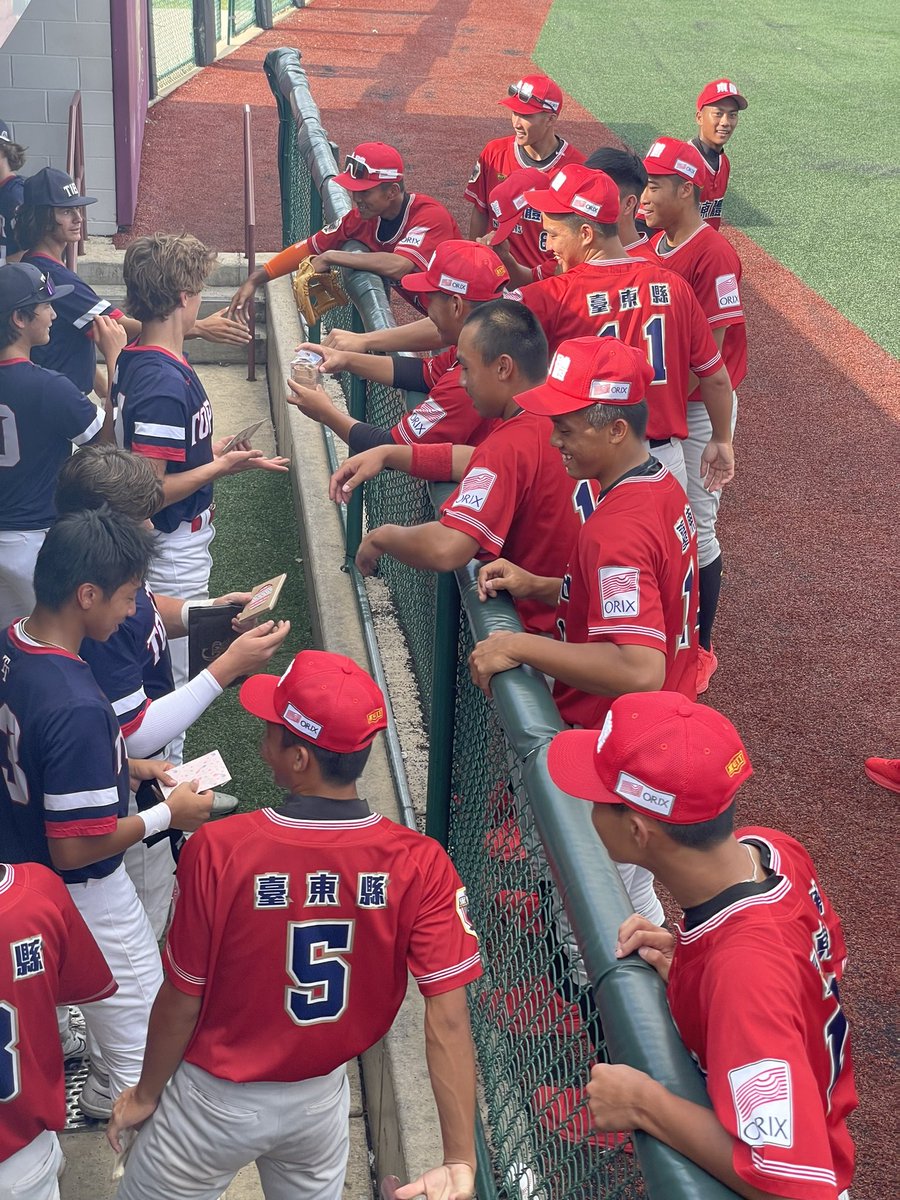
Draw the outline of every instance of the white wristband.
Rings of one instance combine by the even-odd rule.
[[[171,825],[172,811],[167,803],[163,802],[139,813],[145,827],[144,839],[151,837],[168,829]]]
[[[184,628],[188,628],[189,611],[191,608],[210,607],[215,603],[214,599],[201,599],[190,599],[184,602],[181,611],[181,623]]]

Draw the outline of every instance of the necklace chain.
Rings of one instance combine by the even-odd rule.
[[[38,638],[27,630],[28,618],[22,621],[22,628],[29,638],[41,645],[62,650],[67,653],[71,653],[68,648],[57,643]]]

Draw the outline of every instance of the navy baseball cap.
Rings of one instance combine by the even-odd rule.
[[[0,140],[8,142],[12,142],[13,140],[11,129],[7,123],[0,118]]]
[[[79,207],[95,203],[98,198],[80,195],[76,183],[66,172],[46,166],[24,180],[24,204],[30,206]]]
[[[21,308],[27,308],[58,299],[74,291],[73,285],[54,285],[50,277],[31,264],[20,262],[6,264],[0,268],[0,314],[5,315]]]

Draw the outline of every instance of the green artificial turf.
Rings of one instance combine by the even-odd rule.
[[[303,575],[289,477],[262,471],[250,471],[222,481],[216,488],[216,537],[212,545],[213,565],[210,594],[215,596],[236,590],[245,590],[284,571],[288,576],[275,616],[292,622],[287,641],[265,670],[280,675],[297,652],[312,645]],[[222,789],[239,797],[242,810],[251,810],[278,800],[282,793],[273,785],[268,767],[261,761],[258,750],[264,723],[246,713],[238,701],[238,687],[230,687],[188,731],[184,753],[187,760],[217,748],[232,774],[232,783]]]
[[[900,233],[900,53],[900,7],[888,0],[850,6],[835,0],[747,0],[742,4],[706,10],[687,0],[652,0],[636,7],[590,0],[555,0],[535,51],[536,62],[589,111],[643,154],[658,133],[689,138],[695,134],[695,99],[705,82],[724,76],[734,80],[750,102],[728,147],[733,170],[726,200],[727,218],[895,356],[900,352],[896,312]]]

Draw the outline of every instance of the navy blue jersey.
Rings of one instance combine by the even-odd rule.
[[[213,459],[212,442],[212,409],[206,393],[195,371],[187,361],[160,347],[134,344],[126,347],[119,356],[113,381],[112,394],[119,413],[117,435],[123,447],[144,456],[165,461],[167,474],[182,473],[210,463]],[[213,487],[210,483],[181,500],[163,508],[152,518],[155,528],[163,532],[173,532],[181,522],[192,520],[212,504]]]
[[[71,285],[74,290],[61,298],[54,297],[52,303],[57,316],[51,327],[49,344],[32,349],[32,360],[44,367],[58,371],[69,378],[82,392],[87,393],[93,389],[96,364],[96,354],[92,331],[93,318],[102,315],[118,317],[123,314],[109,302],[103,299],[81,278],[55,259],[41,253],[30,253],[21,260],[32,264],[50,277],[54,285]]]
[[[81,657],[90,665],[97,682],[109,701],[118,720],[123,736],[127,737],[140,726],[151,701],[169,693],[174,689],[171,661],[165,628],[149,590],[145,585],[138,589],[135,597],[136,609],[105,642],[85,638],[80,648]]]
[[[46,839],[54,837],[101,836],[115,831],[118,819],[128,814],[129,784],[126,750],[114,712],[85,661],[69,652],[37,644],[27,636],[21,620],[0,635],[0,842],[5,860],[50,862]],[[67,884],[110,875],[122,861],[122,853],[62,874]],[[10,860],[7,846],[16,857]]]
[[[7,177],[0,185],[0,266],[5,264],[7,256],[16,253],[23,248],[18,243],[13,225],[13,219],[22,203],[24,192],[24,180],[18,175],[14,174]]]
[[[103,413],[68,379],[54,371],[47,370],[24,358],[0,361],[0,527],[4,530],[31,530],[48,528],[55,518],[54,494],[59,471],[72,452],[72,445],[82,445],[93,439],[102,427]]]

